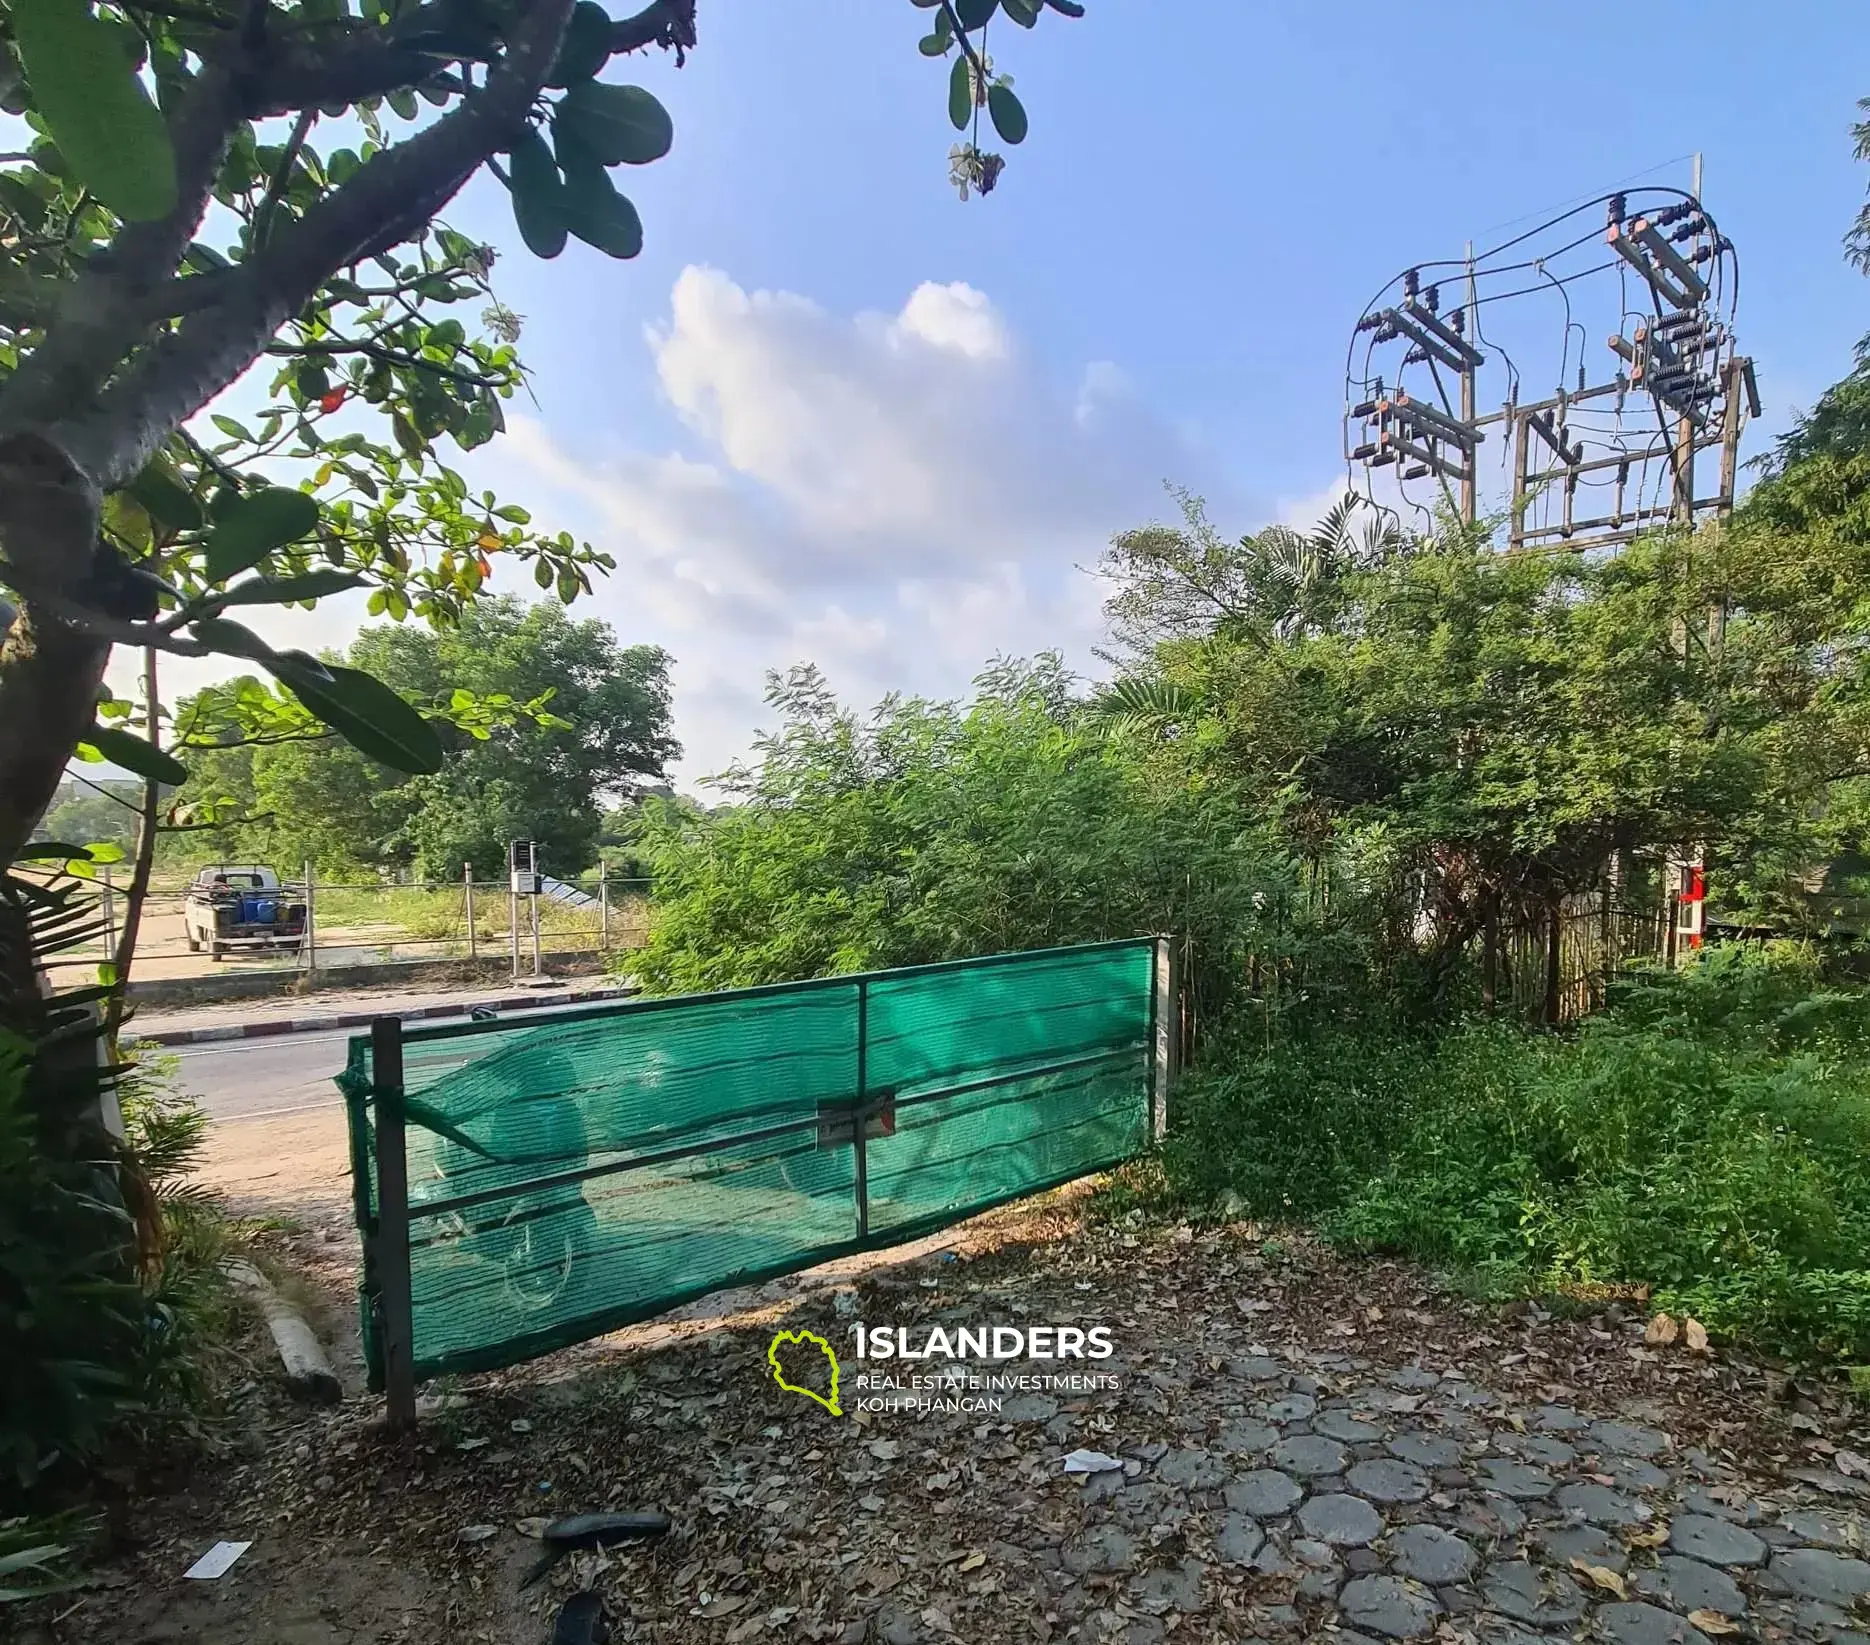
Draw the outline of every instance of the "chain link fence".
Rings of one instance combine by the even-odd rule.
[[[303,871],[271,893],[278,907],[277,933],[217,930],[212,909],[174,884],[152,889],[144,899],[134,970],[141,977],[204,975],[234,970],[325,970],[426,959],[510,959],[517,974],[530,974],[555,955],[609,955],[639,947],[648,939],[650,883],[645,879],[613,877],[566,882],[548,880],[545,895],[514,897],[506,880],[328,882]],[[118,877],[100,872],[101,922],[95,953],[99,961],[113,957],[128,900]]]

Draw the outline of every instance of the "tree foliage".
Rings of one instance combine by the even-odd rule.
[[[317,658],[275,652],[227,612],[247,605],[308,602],[361,585],[377,611],[451,622],[506,554],[570,601],[610,560],[565,534],[534,533],[523,510],[471,492],[437,452],[444,436],[468,450],[496,434],[522,373],[513,347],[519,323],[488,289],[493,252],[444,226],[437,213],[485,165],[512,191],[521,240],[549,257],[573,237],[616,258],[637,254],[643,226],[615,174],[662,157],[673,141],[673,123],[652,91],[608,77],[612,61],[657,45],[682,60],[696,42],[697,0],[655,0],[623,18],[588,0],[189,0],[5,0],[0,6],[0,105],[24,119],[30,149],[0,170],[0,223],[10,254],[0,285],[0,581],[14,596],[0,617],[0,853],[10,854],[29,834],[82,739],[112,644],[229,655],[264,669],[332,727],[383,762],[432,767],[432,751],[391,693],[366,676],[330,676]],[[1001,15],[1029,29],[1044,9],[1079,15],[1077,0],[928,0],[939,42],[1007,142],[1025,136],[1025,113],[985,56],[986,29]],[[264,408],[242,420],[214,407],[217,397],[261,362],[272,367]],[[476,325],[447,311],[479,303]]]
[[[841,705],[815,668],[771,678],[768,699],[781,723],[757,742],[758,759],[723,782],[735,802],[713,810],[651,805],[641,843],[656,876],[656,916],[649,949],[633,961],[634,973],[656,990],[714,988],[1159,932],[1187,936],[1207,993],[1244,986],[1244,956],[1287,952],[1306,941],[1306,913],[1287,855],[1243,817],[1233,796],[1216,790],[1154,784],[1140,763],[1091,721],[1056,656],[990,668],[971,704],[888,698],[867,716]]]
[[[412,866],[427,878],[457,877],[465,861],[486,878],[502,871],[510,838],[532,838],[550,871],[573,875],[595,861],[605,805],[631,795],[640,781],[657,779],[679,749],[669,732],[671,707],[666,654],[649,646],[623,647],[601,620],[573,621],[555,604],[526,605],[508,597],[471,606],[457,625],[440,631],[385,624],[363,630],[346,657],[436,716],[446,758],[433,774],[402,774],[327,736],[288,735],[215,744],[205,736],[189,783],[175,796],[177,814],[222,824],[182,850],[316,862],[335,871],[361,866]],[[266,690],[252,678],[198,695],[181,706],[183,720],[214,724],[216,695]]]
[[[1433,539],[1348,538],[1342,518],[1312,541],[1277,527],[1230,544],[1188,502],[1186,526],[1125,533],[1105,560],[1113,627],[1133,662],[1102,703],[1115,723],[1172,732],[1155,757],[1236,784],[1253,812],[1280,814],[1293,844],[1388,921],[1390,946],[1409,949],[1424,920],[1437,984],[1489,923],[1535,916],[1569,893],[1599,883],[1614,855],[1708,847],[1724,866],[1729,897],[1761,896],[1820,845],[1812,826],[1832,782],[1862,764],[1866,747],[1854,592],[1827,567],[1842,550],[1838,515],[1796,540],[1769,519],[1784,493],[1746,529],[1647,539],[1606,560],[1499,555],[1478,535],[1454,531]],[[1838,459],[1822,452],[1786,464],[1782,487]],[[1725,629],[1709,630],[1710,607],[1726,611]]]

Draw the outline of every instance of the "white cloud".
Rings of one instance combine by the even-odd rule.
[[[813,660],[846,698],[865,705],[888,691],[957,695],[992,655],[1056,648],[1087,672],[1100,627],[1098,584],[1080,570],[1095,563],[1112,531],[1172,512],[1163,479],[1202,484],[1200,455],[1150,415],[1117,365],[1092,361],[1075,383],[1056,383],[1036,367],[988,296],[967,284],[921,284],[894,314],[835,315],[797,294],[748,291],[718,271],[689,267],[676,281],[667,318],[645,332],[658,382],[694,442],[684,454],[613,450],[592,460],[538,423],[518,423],[497,447],[504,487],[617,557],[618,571],[599,585],[594,607],[628,640],[654,640],[674,653],[677,715],[686,781],[723,767],[768,717],[759,700],[765,670]]]
[[[894,313],[836,314],[797,294],[746,290],[719,271],[690,267],[675,281],[667,317],[645,330],[647,360],[685,436],[676,450],[635,450],[525,418],[463,465],[473,486],[489,485],[615,556],[618,568],[573,613],[602,615],[626,642],[660,643],[673,654],[677,731],[687,750],[678,775],[689,784],[745,754],[755,729],[771,720],[761,700],[765,670],[816,661],[846,699],[867,706],[887,692],[960,695],[991,656],[1061,649],[1072,666],[1091,673],[1103,590],[1086,574],[1116,529],[1173,515],[1165,478],[1206,490],[1219,521],[1248,516],[1191,442],[1152,415],[1119,365],[1097,360],[1059,381],[1037,366],[988,295],[967,284],[920,284]],[[362,619],[361,597],[346,597],[308,613],[254,613],[254,624],[275,645],[343,645]],[[164,662],[165,699],[230,672],[224,662]],[[126,685],[133,666],[124,659],[113,678]]]

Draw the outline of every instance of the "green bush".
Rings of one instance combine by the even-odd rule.
[[[200,1441],[213,1436],[220,1389],[233,1362],[229,1344],[237,1323],[237,1300],[223,1268],[233,1249],[234,1230],[220,1202],[195,1179],[206,1137],[208,1119],[195,1101],[174,1088],[180,1059],[148,1043],[125,1046],[126,1065],[119,1086],[127,1159],[146,1192],[145,1209],[155,1217],[140,1279],[145,1322],[130,1369],[135,1398],[119,1421],[118,1434],[143,1449]]]
[[[116,1190],[115,1164],[100,1126],[86,1148],[48,1147],[48,1132],[66,1131],[70,1115],[47,1111],[31,1086],[71,1089],[77,1080],[34,1080],[34,1046],[20,1035],[0,1028],[0,1473],[0,1503],[30,1491],[58,1462],[91,1460],[100,1453],[111,1425],[132,1400],[132,1384],[122,1367],[136,1353],[142,1324],[131,1223]]]
[[[35,990],[0,992],[0,1514],[36,1507],[104,1461],[124,1461],[136,1447],[198,1433],[232,1310],[220,1268],[228,1243],[224,1218],[189,1182],[205,1125],[197,1109],[169,1089],[173,1059],[106,1061],[94,1009],[108,991],[100,986],[45,997]],[[11,934],[26,933],[36,961],[95,939],[95,894],[69,880],[31,881],[15,876],[0,879],[0,920]],[[113,1137],[102,1116],[114,1096],[124,1117],[124,1137]]]
[[[1146,750],[1105,734],[1070,696],[1071,681],[1053,658],[994,669],[971,704],[888,699],[867,717],[843,708],[812,669],[775,683],[768,699],[785,716],[781,730],[761,740],[759,764],[728,779],[740,802],[706,813],[670,805],[649,808],[639,844],[652,863],[656,890],[649,947],[629,960],[630,969],[652,992],[697,991],[1161,932],[1186,938],[1199,1010],[1207,1021],[1246,991],[1250,956],[1267,977],[1310,961],[1313,992],[1325,987],[1331,959],[1289,856],[1246,818],[1237,796],[1221,786],[1154,781]]]
[[[1863,1053],[1870,1012],[1865,995],[1819,987],[1811,963],[1796,951],[1719,951],[1679,973],[1653,972],[1632,979],[1613,1008],[1563,1039],[1492,1023],[1468,1023],[1435,1040],[1366,1027],[1333,1033],[1195,1074],[1181,1092],[1181,1121],[1164,1154],[1171,1183],[1188,1199],[1212,1205],[1231,1195],[1255,1214],[1313,1218],[1335,1240],[1471,1269],[1495,1289],[1614,1283],[1652,1286],[1661,1305],[1696,1315],[1711,1327],[1782,1349],[1865,1356],[1870,1346],[1870,1063]]]

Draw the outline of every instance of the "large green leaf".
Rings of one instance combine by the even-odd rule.
[[[191,624],[192,636],[215,652],[261,662],[270,666],[275,657],[273,649],[251,630],[237,622],[221,618],[204,618]]]
[[[591,0],[579,0],[570,19],[547,84],[559,88],[572,86],[590,79],[601,70],[611,54],[612,22],[604,7]]]
[[[174,156],[163,118],[146,93],[123,47],[120,30],[94,15],[85,0],[11,0],[11,30],[32,94],[32,101],[68,166],[101,202],[125,218],[147,220],[163,218],[176,208],[177,190]]]
[[[956,58],[951,71],[949,94],[949,118],[957,130],[965,130],[973,116],[974,106],[971,72],[967,56],[964,52]]]
[[[361,586],[365,579],[359,575],[334,569],[322,569],[287,578],[259,578],[236,585],[225,592],[225,604],[287,603],[330,596]]]
[[[568,235],[563,208],[563,182],[549,146],[537,131],[529,128],[510,152],[509,184],[516,223],[527,247],[540,258],[555,258],[563,249]]]
[[[998,7],[999,0],[955,0],[955,14],[963,29],[970,31],[984,27],[989,21]]]
[[[420,775],[440,770],[445,752],[436,731],[406,700],[369,674],[336,664],[317,664],[299,654],[281,653],[268,664],[275,676],[317,717],[365,755],[395,769]]]
[[[997,84],[990,87],[988,93],[988,109],[993,124],[1000,137],[1011,146],[1024,142],[1028,130],[1027,115],[1020,101],[1009,87]]]
[[[205,544],[206,573],[209,581],[218,582],[249,568],[276,549],[306,538],[317,528],[320,510],[315,499],[307,493],[285,487],[267,487],[240,496],[221,513]]]
[[[577,147],[605,165],[650,163],[666,155],[672,144],[673,128],[670,116],[653,94],[637,86],[585,82],[572,88],[556,108],[556,130],[573,138]],[[564,143],[560,143],[560,157],[564,159]]]
[[[199,502],[165,463],[159,459],[147,465],[129,484],[128,491],[158,524],[172,531],[198,530],[204,520]]]
[[[634,258],[642,250],[644,230],[634,204],[616,191],[603,167],[591,162],[574,162],[566,174],[564,197],[565,219],[573,235],[618,259]]]
[[[187,778],[187,769],[171,755],[124,729],[94,725],[82,739],[110,762],[141,777],[172,787],[181,785]]]
[[[1040,0],[1001,0],[1001,8],[1010,19],[1021,27],[1029,29],[1033,28],[1036,24],[1041,7]]]

